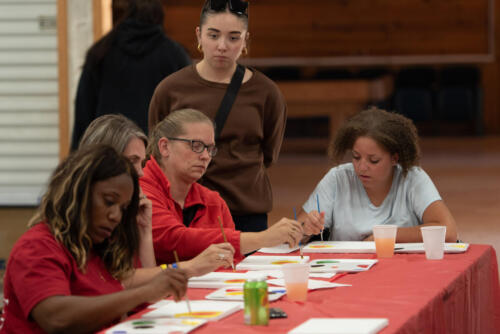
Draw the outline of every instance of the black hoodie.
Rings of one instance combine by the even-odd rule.
[[[83,68],[78,87],[75,105],[75,118],[72,145],[72,149],[76,149],[83,133],[92,120],[104,114],[119,113],[124,115],[136,122],[143,130],[147,134],[149,102],[158,83],[165,77],[190,64],[190,59],[183,47],[166,36],[161,26],[144,23],[135,19],[130,18],[125,20],[116,27],[115,35],[110,48],[100,63],[96,64],[86,61]]]

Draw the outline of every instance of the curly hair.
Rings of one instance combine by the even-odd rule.
[[[134,259],[139,249],[139,233],[136,221],[139,203],[139,187],[137,174],[130,162],[109,145],[90,145],[73,153],[57,167],[50,179],[47,190],[36,213],[29,223],[30,227],[42,221],[48,225],[56,240],[66,247],[76,261],[80,270],[85,272],[89,254],[92,249],[97,249],[108,271],[117,279],[123,279],[134,271]],[[110,238],[100,245],[94,245],[87,232],[89,228],[92,209],[92,188],[96,182],[103,181],[123,174],[129,175],[133,183],[134,189],[131,201],[124,213],[122,219],[113,232]]]
[[[399,158],[398,162],[402,168],[403,175],[406,176],[410,168],[419,164],[420,156],[417,129],[411,120],[401,115],[373,107],[357,114],[345,122],[340,128],[329,146],[328,152],[330,157],[335,164],[340,163],[344,157],[347,151],[352,149],[356,140],[360,137],[370,137],[388,152],[392,155],[397,154]]]

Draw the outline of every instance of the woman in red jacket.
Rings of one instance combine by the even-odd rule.
[[[153,202],[153,238],[156,260],[170,263],[173,259],[173,250],[177,251],[181,260],[187,260],[196,256],[211,244],[225,242],[218,220],[222,223],[227,241],[235,248],[235,259],[241,259],[243,255],[263,247],[269,247],[285,243],[293,247],[297,245],[303,234],[302,226],[298,222],[284,218],[262,232],[242,232],[235,230],[233,219],[226,203],[219,194],[197,183],[204,174],[212,158],[217,152],[214,139],[214,126],[211,120],[201,112],[193,109],[182,109],[170,114],[157,124],[151,135],[148,151],[150,158],[144,169],[144,175],[140,180],[143,193]]]

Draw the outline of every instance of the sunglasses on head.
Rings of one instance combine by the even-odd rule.
[[[230,12],[231,12],[238,15],[243,15],[248,16],[248,11],[247,13],[248,6],[248,2],[247,2],[240,0],[210,0],[210,9],[217,12],[226,10],[226,4],[229,4],[229,8]]]

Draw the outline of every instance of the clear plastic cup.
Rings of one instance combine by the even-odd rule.
[[[375,242],[377,257],[380,258],[388,258],[393,256],[394,252],[394,248],[397,230],[397,225],[374,225],[373,228],[373,234]]]
[[[307,298],[308,287],[309,271],[309,263],[292,263],[282,265],[282,269],[287,292],[287,296],[289,300],[294,301],[300,301],[304,302]]]
[[[425,253],[428,260],[438,260],[443,259],[444,255],[444,247],[446,232],[446,226],[428,226],[424,227],[421,227],[421,231],[423,239]]]

